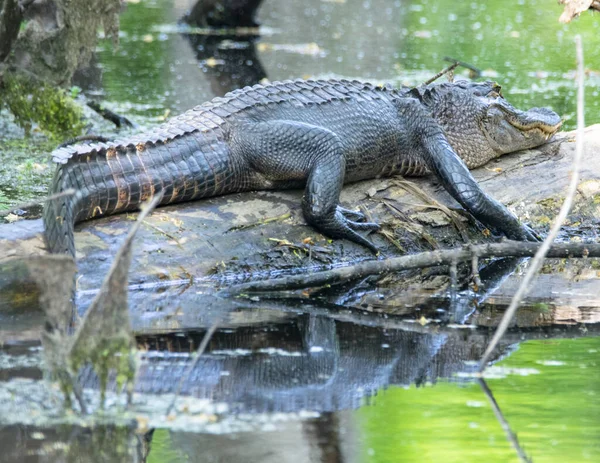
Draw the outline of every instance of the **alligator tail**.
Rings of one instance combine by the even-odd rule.
[[[74,189],[72,194],[64,194],[71,188],[64,187],[66,183],[63,179],[64,171],[60,166],[56,171],[50,189],[50,195],[55,197],[47,201],[43,211],[44,233],[44,237],[47,249],[50,253],[57,254],[68,254],[75,257],[74,229],[75,217],[77,214],[77,210],[82,198],[82,193]]]
[[[194,132],[175,137],[163,143],[159,141],[149,142],[83,145],[61,148],[53,153],[54,160],[59,163],[49,194],[55,198],[48,200],[43,216],[46,245],[50,252],[75,256],[74,225],[78,222],[92,218],[138,209],[139,205],[159,192],[163,192],[162,205],[225,194],[243,189],[243,168],[236,165],[227,144],[213,133]],[[68,195],[59,195],[73,188],[76,194]]]

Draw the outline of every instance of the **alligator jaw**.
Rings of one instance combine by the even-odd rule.
[[[547,108],[535,108],[525,111],[518,110],[504,99],[496,99],[486,108],[486,116],[481,127],[487,139],[489,146],[499,155],[525,149],[531,149],[548,141],[562,126],[562,120],[556,113]]]
[[[514,108],[503,105],[498,105],[505,115],[508,123],[521,132],[525,134],[532,135],[537,134],[541,135],[547,140],[556,133],[561,127],[563,122],[557,114],[546,108],[533,108],[527,111],[519,111]]]

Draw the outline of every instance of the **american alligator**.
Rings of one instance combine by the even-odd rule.
[[[164,193],[161,205],[250,190],[305,188],[301,206],[307,222],[329,237],[349,239],[377,252],[376,246],[358,232],[379,229],[377,224],[364,222],[363,214],[340,207],[339,196],[344,183],[394,174],[419,175],[433,172],[452,196],[482,223],[517,240],[536,240],[536,235],[503,206],[482,191],[468,170],[503,154],[540,145],[550,138],[562,125],[559,116],[546,108],[535,108],[525,112],[515,109],[500,94],[500,87],[493,82],[436,84],[416,89],[396,89],[355,81],[338,80],[312,81],[295,80],[243,88],[196,107],[175,118],[151,132],[112,142],[62,147],[53,152],[53,160],[59,164],[50,191],[52,195],[73,187],[78,194],[49,200],[44,215],[46,242],[51,252],[75,254],[73,223],[96,217],[136,209],[140,203],[160,191]]]

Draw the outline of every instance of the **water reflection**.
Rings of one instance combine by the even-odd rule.
[[[256,36],[238,36],[234,35],[216,36],[193,34],[186,34],[185,36],[193,49],[197,59],[210,83],[210,89],[215,96],[222,96],[233,90],[247,86],[251,86],[260,82],[267,77],[256,51]]]
[[[0,442],[18,442],[12,461],[19,461],[16,456],[32,454],[32,461],[63,461],[65,453],[78,461],[98,461],[97,456],[106,456],[109,461],[143,461],[144,452],[150,451],[148,461],[204,461],[288,461],[309,462],[332,461],[380,461],[369,457],[370,448],[378,454],[406,456],[406,461],[418,461],[402,443],[409,439],[410,446],[439,446],[439,439],[449,442],[473,439],[473,450],[462,449],[446,461],[464,461],[464,455],[489,451],[493,447],[509,448],[487,407],[476,383],[464,373],[474,369],[493,332],[485,330],[433,327],[381,319],[337,320],[325,314],[289,312],[284,316],[275,312],[267,323],[265,317],[249,307],[231,314],[211,339],[207,350],[183,384],[182,395],[207,399],[212,403],[227,403],[227,419],[220,428],[218,416],[210,433],[187,433],[171,426],[168,417],[150,418],[163,429],[145,432],[143,415],[129,428],[96,427],[93,431],[66,427],[53,430],[14,426],[0,430]],[[500,389],[501,405],[508,408],[507,419],[521,432],[525,422],[545,423],[562,414],[576,430],[595,416],[597,406],[582,410],[588,393],[597,391],[598,372],[587,352],[600,348],[596,325],[590,325],[586,333],[576,326],[510,330],[493,358],[504,359],[502,366],[491,370],[492,375],[509,379],[494,380],[493,390]],[[138,394],[171,394],[193,358],[206,330],[137,335],[138,346],[143,352],[136,388]],[[19,343],[3,347],[0,357],[5,382],[17,377],[41,378],[35,345]],[[559,393],[570,411],[555,406],[540,412],[536,399]],[[569,391],[556,386],[565,379],[555,374],[564,365],[572,365],[569,378],[578,385]],[[226,425],[236,415],[252,425],[243,432],[233,431]],[[86,387],[96,387],[97,381],[88,370],[80,377]],[[531,451],[532,438],[520,436],[528,452],[539,455],[541,450]],[[444,429],[451,424],[466,433],[460,438]],[[469,426],[487,419],[483,433]],[[416,433],[423,426],[430,429],[431,439]],[[573,432],[570,436],[581,449],[588,449]],[[39,454],[48,456],[51,448],[55,457],[39,460]],[[541,438],[548,439],[545,426],[540,428]],[[577,342],[562,338],[583,337]],[[499,439],[490,447],[489,437]]]
[[[446,66],[445,55],[464,61],[482,70],[483,78],[499,81],[516,107],[549,106],[566,118],[566,130],[574,127],[575,100],[573,87],[574,67],[573,35],[581,32],[586,48],[586,65],[589,69],[586,111],[587,124],[598,122],[598,80],[600,76],[600,49],[594,46],[600,33],[600,23],[590,14],[585,14],[572,26],[557,23],[562,7],[549,5],[543,0],[534,0],[509,6],[500,1],[462,3],[449,0],[394,2],[383,0],[363,0],[331,1],[309,0],[304,2],[271,1],[261,6],[257,15],[263,36],[255,41],[258,57],[272,81],[309,76],[326,77],[331,75],[412,84],[418,84]],[[180,30],[173,27],[196,2],[172,2],[158,0],[154,2],[129,3],[121,18],[123,33],[119,50],[114,54],[108,44],[98,53],[103,73],[103,90],[108,100],[123,103],[144,103],[146,111],[154,115],[168,108],[176,114],[215,96],[202,81],[203,69],[189,59],[189,48],[180,37]]]

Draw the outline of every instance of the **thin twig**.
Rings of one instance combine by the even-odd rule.
[[[183,385],[190,375],[196,366],[200,358],[203,354],[212,336],[215,332],[221,320],[220,317],[212,324],[205,334],[195,354],[195,357],[179,380],[178,384],[171,402],[167,408],[166,415],[170,415],[175,405],[175,403],[181,392]]]
[[[228,233],[234,231],[239,231],[247,229],[254,227],[263,225],[278,221],[282,221],[290,218],[292,214],[288,212],[281,215],[275,217],[271,217],[247,224],[243,224],[232,227],[225,231],[224,233]]]
[[[447,67],[420,85],[421,86],[425,86],[430,84],[444,75],[452,71],[457,67],[458,67],[460,63],[458,61],[453,64]]]
[[[94,101],[90,101],[86,104],[105,119],[113,123],[117,128],[121,128],[123,126],[127,126],[133,128],[137,128],[137,124],[134,123],[124,116],[118,114],[106,108],[101,106],[98,102]]]
[[[447,265],[453,262],[470,262],[475,252],[480,258],[493,257],[532,257],[543,244],[538,242],[505,241],[500,243],[492,243],[467,246],[460,248],[430,251],[380,260],[371,260],[344,267],[308,274],[286,276],[281,278],[250,282],[231,286],[223,289],[223,293],[234,294],[256,291],[270,291],[289,290],[321,286],[329,284],[337,284],[359,278],[411,269]],[[600,244],[594,243],[557,243],[550,247],[547,256],[556,258],[573,257],[600,257]]]
[[[575,37],[578,70],[577,79],[578,88],[577,101],[577,125],[576,146],[571,179],[565,199],[548,235],[534,256],[519,288],[513,297],[510,305],[503,317],[479,364],[479,372],[484,370],[493,351],[508,327],[519,305],[530,286],[531,281],[537,273],[543,262],[544,257],[548,254],[556,237],[570,210],[576,192],[579,179],[580,167],[583,150],[584,138],[584,71],[583,52],[581,40],[581,35]]]
[[[506,435],[507,440],[509,441],[517,453],[520,460],[525,463],[531,463],[532,461],[527,455],[520,445],[516,434],[512,430],[508,422],[505,418],[500,408],[487,384],[482,377],[477,379],[482,389],[490,404],[495,415]]]
[[[156,231],[164,235],[168,238],[174,241],[177,246],[181,249],[183,249],[183,247],[179,240],[174,236],[165,231],[159,227],[145,220],[144,219],[143,224]]]
[[[482,72],[481,70],[470,64],[459,60],[457,60],[451,57],[446,56],[445,58],[444,56],[444,61],[452,62],[455,63],[460,66],[470,70],[472,72],[471,76],[475,78],[480,76]]]

